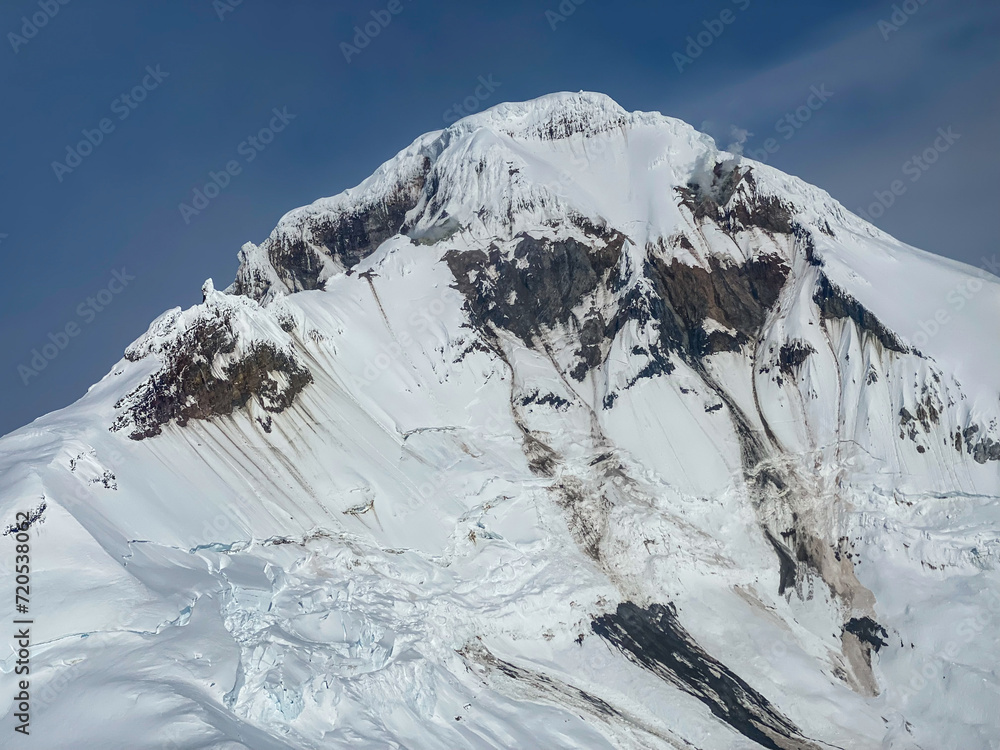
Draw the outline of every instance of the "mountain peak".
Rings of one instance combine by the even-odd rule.
[[[580,91],[576,93],[568,92],[553,93],[522,102],[502,103],[483,111],[468,116],[455,123],[450,129],[460,133],[484,127],[516,138],[537,138],[560,139],[576,133],[591,135],[625,125],[630,120],[630,114],[609,96],[601,93]]]
[[[996,648],[988,637],[954,639],[956,611],[984,635],[1000,628],[980,582],[1000,564],[996,532],[1000,422],[994,373],[1000,369],[1000,332],[983,324],[1000,306],[998,284],[900,244],[851,215],[822,191],[762,164],[736,158],[678,119],[625,111],[605,96],[580,92],[502,105],[421,137],[356,187],[286,214],[265,242],[243,246],[236,282],[223,293],[206,280],[201,304],[164,313],[81,402],[3,439],[0,472],[8,481],[0,522],[10,530],[20,517],[42,521],[33,573],[60,597],[31,600],[46,663],[67,665],[75,690],[110,697],[84,714],[59,696],[63,672],[39,671],[36,688],[58,696],[46,709],[46,726],[74,726],[74,746],[107,746],[107,729],[140,692],[170,713],[149,721],[151,739],[183,715],[194,747],[237,736],[259,748],[318,747],[732,747],[738,733],[759,748],[985,747],[997,679],[981,689]],[[939,337],[915,327],[972,280],[979,284]],[[204,655],[179,666],[179,652]],[[973,717],[956,733],[955,714]]]
[[[346,271],[390,237],[400,233],[424,244],[459,231],[508,236],[560,221],[571,213],[600,224],[611,222],[646,223],[652,239],[663,228],[656,214],[661,204],[673,202],[672,188],[684,185],[719,156],[712,139],[680,121],[654,113],[629,113],[604,93],[554,93],[530,101],[502,104],[464,118],[446,129],[421,136],[358,186],[286,214],[262,246],[246,245],[241,253],[241,266],[231,291],[260,298],[319,287],[329,276]],[[635,189],[654,194],[636,201]]]

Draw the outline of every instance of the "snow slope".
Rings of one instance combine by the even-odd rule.
[[[31,735],[18,744],[41,748],[600,748],[991,748],[1000,741],[998,392],[1000,287],[995,279],[901,244],[845,210],[826,193],[766,166],[725,153],[685,123],[653,113],[628,113],[602,94],[564,94],[493,108],[421,137],[355,189],[288,213],[263,243],[244,245],[235,282],[223,293],[207,281],[201,306],[164,313],[83,400],[0,439],[0,521],[45,506],[31,528]],[[0,662],[0,700],[14,708],[16,653]],[[950,314],[935,336],[926,324],[943,308]],[[14,535],[2,563],[13,582]]]

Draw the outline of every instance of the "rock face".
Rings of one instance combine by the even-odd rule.
[[[716,161],[707,174],[696,173],[693,180],[683,187],[677,187],[676,191],[695,219],[705,219],[713,221],[730,235],[755,227],[773,234],[791,234],[797,229],[792,210],[779,196],[760,194],[752,169],[738,166],[734,159]]]
[[[278,277],[291,292],[319,288],[326,263],[333,261],[348,269],[373,253],[382,243],[403,229],[407,213],[417,202],[424,184],[424,173],[417,173],[390,194],[331,217],[324,217],[310,223],[300,236],[278,236],[266,248],[268,262],[279,271]],[[235,293],[253,296],[256,280],[241,273],[232,288]]]
[[[703,652],[679,623],[675,606],[655,604],[644,610],[629,602],[619,604],[616,612],[597,618],[592,626],[596,633],[615,645],[632,660],[696,697],[708,706],[713,714],[759,746],[776,750],[818,750],[819,746],[802,737],[796,727],[748,684],[722,664]]]
[[[495,244],[486,252],[477,250],[451,254],[445,257],[455,278],[456,287],[464,294],[473,323],[485,331],[491,327],[510,331],[528,345],[533,344],[546,331],[574,320],[584,330],[588,325],[574,314],[599,288],[608,289],[622,259],[623,235],[613,233],[586,244],[573,237],[552,241],[524,234],[517,237],[509,253],[504,253]]]
[[[137,361],[154,353],[161,362],[156,371],[115,404],[121,411],[113,426],[113,430],[127,430],[131,439],[140,440],[157,436],[168,422],[183,427],[190,421],[227,417],[253,403],[266,414],[261,425],[270,425],[270,414],[280,413],[292,405],[298,395],[314,378],[284,340],[288,321],[279,317],[271,321],[272,337],[254,337],[241,325],[249,311],[260,317],[264,313],[253,303],[233,304],[213,290],[210,281],[206,284],[205,304],[192,315],[174,317],[167,328],[150,334],[126,352],[126,359]]]
[[[743,265],[732,265],[719,258],[710,258],[707,269],[689,266],[672,257],[669,265],[660,257],[653,257],[647,271],[651,284],[659,294],[654,306],[664,310],[668,318],[662,321],[664,343],[671,349],[694,360],[723,351],[737,352],[759,334],[768,313],[777,300],[789,270],[783,259],[773,254],[747,260]]]
[[[849,319],[863,332],[871,335],[886,349],[904,354],[907,349],[895,334],[890,331],[868,310],[855,299],[831,282],[824,274],[820,274],[814,299],[824,319]]]
[[[288,213],[264,242],[244,245],[234,284],[223,293],[206,283],[202,304],[163,314],[82,402],[3,439],[0,466],[9,488],[0,522],[9,530],[17,510],[44,508],[36,525],[66,556],[40,556],[40,576],[64,598],[42,613],[47,664],[60,664],[79,694],[107,697],[81,715],[75,700],[52,702],[45,726],[74,729],[46,747],[382,748],[892,748],[982,747],[1000,731],[995,720],[997,607],[982,592],[997,591],[1000,395],[987,373],[1000,371],[1000,332],[982,326],[1000,303],[1000,287],[989,279],[944,336],[910,335],[968,275],[966,269],[917,253],[849,214],[828,195],[769,167],[729,155],[687,125],[654,113],[627,113],[606,97],[583,92],[500,106],[421,137],[356,188]],[[139,727],[127,741],[112,735],[123,715]],[[65,683],[43,671],[38,688]]]
[[[130,393],[120,404],[127,407],[117,426],[135,425],[130,434],[131,439],[144,439],[160,434],[162,425],[173,421],[183,428],[190,419],[206,419],[231,415],[234,410],[245,408],[251,399],[256,399],[265,411],[279,413],[290,406],[299,392],[312,381],[311,375],[288,355],[269,344],[254,344],[245,355],[226,364],[220,378],[213,374],[212,361],[219,355],[233,354],[236,342],[222,326],[201,325],[188,331],[176,349],[166,353],[167,361],[163,369],[137,390]]]

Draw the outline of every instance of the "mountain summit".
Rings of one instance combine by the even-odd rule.
[[[341,746],[427,748],[985,748],[997,736],[1000,468],[1000,331],[987,324],[1000,310],[998,281],[900,243],[844,209],[826,193],[763,164],[724,151],[685,123],[654,113],[629,113],[603,94],[563,93],[496,107],[419,138],[357,187],[286,214],[263,243],[243,245],[235,280],[224,292],[205,282],[202,305],[163,313],[82,400],[0,440],[4,528],[31,513],[34,717],[39,747],[278,749]],[[4,696],[16,694],[12,655],[3,667]]]

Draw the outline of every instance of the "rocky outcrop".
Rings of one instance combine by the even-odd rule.
[[[856,299],[829,280],[825,273],[820,273],[813,300],[819,309],[823,320],[836,319],[851,319],[861,332],[871,334],[885,349],[900,353],[906,353],[910,351],[894,333]]]
[[[433,194],[433,185],[428,183],[431,161],[425,156],[417,161],[417,166],[394,187],[381,193],[325,210],[315,210],[289,221],[287,226],[280,227],[261,247],[270,273],[274,275],[289,292],[317,289],[321,286],[328,263],[347,271],[376,251],[384,241],[405,231],[406,214],[422,200],[426,188]],[[261,300],[271,284],[260,278],[259,269],[244,261],[230,292]]]
[[[788,265],[776,255],[764,255],[739,265],[714,257],[709,258],[708,268],[687,265],[674,258],[669,262],[654,255],[646,266],[646,274],[659,298],[653,307],[659,312],[661,334],[668,349],[679,352],[689,359],[696,359],[723,351],[737,351],[758,334],[769,310],[775,303],[788,275]]]
[[[163,424],[173,422],[183,427],[192,419],[201,420],[230,415],[253,400],[266,412],[277,413],[289,407],[302,389],[312,381],[312,375],[293,355],[268,342],[253,342],[242,353],[237,354],[238,341],[228,320],[224,317],[200,320],[160,352],[162,364],[159,370],[115,405],[123,411],[113,425],[112,430],[130,429],[129,437],[136,441],[161,434]],[[217,358],[227,359],[218,375]]]
[[[815,353],[815,349],[811,345],[806,342],[800,341],[792,341],[783,344],[779,351],[778,366],[781,373],[785,376],[790,378],[794,376],[810,355]]]
[[[763,696],[723,664],[704,651],[680,623],[675,606],[656,604],[643,608],[631,602],[618,604],[616,612],[603,615],[593,621],[592,630],[613,645],[632,661],[704,703],[715,716],[758,745],[775,750],[819,750],[819,746],[802,736],[798,728]]]
[[[579,332],[579,364],[574,374],[600,365],[606,353],[608,325],[601,310],[592,304],[588,310],[585,302],[599,290],[611,286],[623,260],[623,249],[626,239],[621,233],[590,227],[595,234],[587,236],[585,241],[574,236],[553,240],[523,234],[516,237],[512,250],[502,250],[496,243],[486,250],[447,253],[445,259],[455,279],[455,286],[465,297],[467,310],[474,326],[489,337],[491,329],[502,329],[511,332],[528,345],[536,345],[548,329],[573,323]]]
[[[751,168],[738,166],[733,160],[717,162],[707,174],[700,174],[686,186],[676,188],[683,205],[690,210],[695,219],[715,222],[728,233],[733,234],[755,227],[774,234],[792,234],[795,227],[792,209],[776,196],[763,194],[759,190]]]
[[[977,463],[984,464],[989,461],[1000,461],[1000,441],[988,436],[977,434],[981,431],[978,425],[971,425],[962,432],[962,436],[966,451]]]

